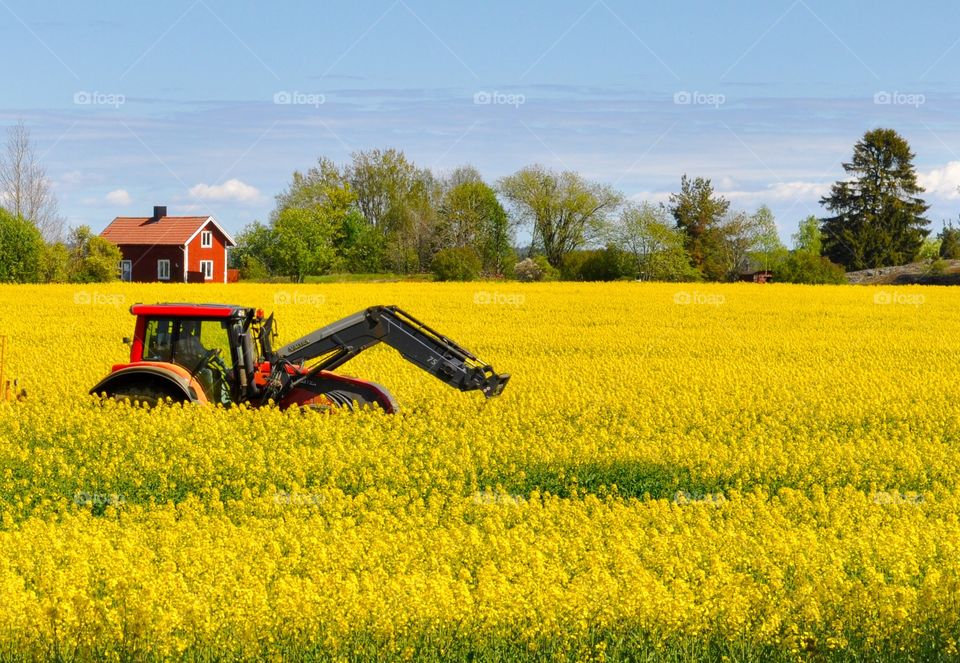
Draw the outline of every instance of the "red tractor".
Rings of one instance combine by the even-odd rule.
[[[473,354],[394,306],[374,306],[332,323],[277,349],[272,348],[276,335],[273,316],[265,319],[262,310],[219,304],[133,304],[130,312],[137,317],[134,338],[125,340],[131,347],[129,363],[113,365],[111,373],[89,391],[93,394],[155,405],[160,400],[228,405],[242,403],[258,406],[274,403],[281,408],[296,406],[322,408],[377,404],[387,413],[397,412],[397,404],[391,394],[379,384],[331,372],[368,348],[382,342],[396,349],[406,359],[460,391],[480,390],[487,398],[501,394],[510,376],[497,373]]]

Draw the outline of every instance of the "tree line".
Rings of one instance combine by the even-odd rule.
[[[558,171],[534,164],[489,183],[472,165],[439,175],[420,167],[395,148],[357,151],[342,165],[322,156],[307,172],[296,171],[265,222],[252,222],[238,236],[238,246],[230,253],[231,265],[246,279],[284,278],[302,282],[308,276],[336,273],[434,274],[439,280],[492,278],[595,280],[729,281],[751,272],[770,270],[778,282],[843,283],[845,271],[902,264],[925,258],[935,267],[940,258],[960,258],[960,229],[948,224],[932,239],[909,143],[891,129],[876,129],[865,133],[854,147],[852,160],[842,165],[846,174],[820,201],[827,213],[821,218],[810,216],[800,222],[789,249],[781,243],[772,211],[764,205],[753,211],[734,209],[707,178],[683,175],[676,190],[664,204],[631,200],[610,185],[593,182],[572,171]],[[84,226],[67,231],[45,171],[34,153],[27,128],[20,122],[9,130],[5,152],[0,153],[0,281],[14,282],[110,280],[118,276],[119,249]]]
[[[752,211],[734,209],[707,178],[683,176],[678,189],[665,204],[632,201],[608,185],[589,181],[577,173],[531,165],[489,184],[473,166],[463,166],[442,177],[416,165],[401,151],[393,149],[356,151],[344,165],[323,157],[307,172],[295,171],[288,187],[276,197],[276,206],[266,223],[255,222],[243,230],[231,259],[246,278],[286,277],[298,281],[315,274],[347,272],[412,274],[432,271],[439,279],[472,279],[480,276],[529,279],[560,278],[575,280],[736,280],[746,273],[770,269],[781,282],[842,283],[846,270],[901,264],[923,258],[960,257],[960,233],[949,224],[936,239],[928,239],[926,211],[908,143],[891,129],[868,131],[855,146],[852,161],[842,164],[848,177],[836,183],[821,202],[828,214],[822,218],[811,216],[800,221],[790,249],[781,243],[773,214],[766,205]],[[515,239],[521,230],[531,240],[520,247]]]

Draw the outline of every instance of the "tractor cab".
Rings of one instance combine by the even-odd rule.
[[[129,364],[114,366],[112,375],[130,368],[155,369],[156,383],[169,382],[178,383],[183,386],[190,399],[225,405],[250,399],[251,382],[249,373],[264,355],[259,331],[264,319],[261,311],[237,306],[201,304],[162,304],[150,305],[136,304],[130,310],[137,318],[134,337],[131,344]]]

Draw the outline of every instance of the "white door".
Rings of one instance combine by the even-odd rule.
[[[128,260],[121,260],[121,280],[128,282],[132,280],[132,261]]]

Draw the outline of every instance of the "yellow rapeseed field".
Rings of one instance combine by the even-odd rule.
[[[0,334],[8,335],[7,373],[20,377],[28,401],[0,405],[0,659],[133,660],[170,658],[545,660],[956,660],[960,622],[960,289],[648,284],[398,284],[173,286],[168,285],[0,286]],[[456,392],[381,346],[365,353],[342,371],[385,384],[401,404],[399,415],[368,411],[331,413],[168,406],[151,409],[98,403],[85,392],[129,351],[120,338],[133,332],[130,303],[211,300],[274,310],[283,341],[372,304],[398,304],[514,377],[498,400]]]

